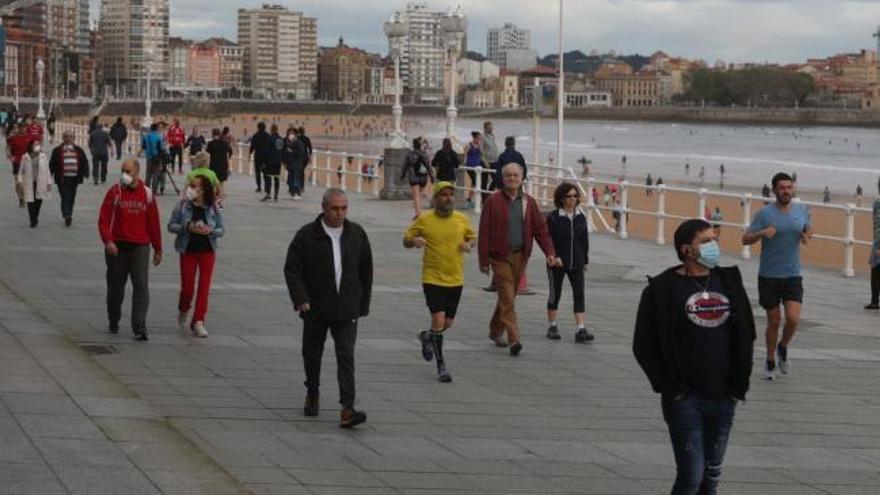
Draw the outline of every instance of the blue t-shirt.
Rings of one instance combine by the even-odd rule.
[[[151,131],[142,138],[142,147],[145,151],[145,155],[147,159],[155,159],[160,155],[163,149],[163,139],[160,133]]]
[[[801,233],[810,226],[810,214],[808,208],[802,204],[792,202],[788,213],[783,213],[774,203],[766,206],[757,212],[749,228],[749,233],[755,233],[772,225],[776,230],[776,235],[771,239],[765,238],[761,239],[762,246],[759,269],[759,276],[770,278],[782,278],[797,277],[801,275],[800,254]]]

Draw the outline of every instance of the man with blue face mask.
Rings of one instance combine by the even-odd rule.
[[[654,391],[660,393],[663,416],[668,426],[678,473],[672,494],[716,493],[721,473],[721,467],[733,422],[736,403],[745,399],[751,373],[755,327],[750,304],[738,267],[719,267],[720,252],[712,226],[704,220],[692,219],[680,224],[674,235],[676,254],[682,263],[652,278],[642,293],[638,311],[633,344],[634,355],[647,376]]]

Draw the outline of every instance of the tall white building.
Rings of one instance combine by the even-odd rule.
[[[102,41],[103,63],[103,73],[107,86],[116,87],[118,80],[119,96],[130,96],[143,97],[146,93],[146,77],[148,64],[151,78],[151,91],[154,96],[158,95],[168,78],[169,0],[102,0],[100,13],[99,28]]]
[[[185,86],[189,85],[189,71],[188,62],[190,49],[193,43],[192,40],[183,39],[178,37],[169,38],[169,83],[174,86]]]
[[[487,57],[490,61],[503,69],[514,71],[522,71],[536,66],[537,52],[530,47],[530,30],[519,28],[511,23],[505,23],[501,28],[489,28],[487,38]]]
[[[404,11],[398,12],[401,21],[409,23],[409,33],[404,42],[401,54],[401,77],[405,90],[412,94],[415,101],[426,102],[443,102],[445,81],[445,66],[446,62],[444,36],[441,25],[441,20],[446,14],[442,12],[431,11],[425,3],[409,2]]]
[[[317,20],[282,6],[265,4],[259,9],[238,9],[238,43],[243,50],[242,68],[244,85],[256,94],[266,97],[293,97],[297,99],[313,99],[317,79]]]

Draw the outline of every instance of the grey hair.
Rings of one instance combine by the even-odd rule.
[[[523,166],[518,163],[514,162],[512,162],[505,164],[502,168],[502,175],[509,167],[514,166],[518,168],[521,174],[524,172]]]
[[[337,187],[330,187],[324,192],[322,199],[322,206],[326,206],[334,196],[341,196],[346,197],[346,193],[341,188]]]

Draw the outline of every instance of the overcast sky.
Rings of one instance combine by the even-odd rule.
[[[625,54],[636,53],[649,55],[659,48],[672,55],[702,58],[710,62],[720,59],[730,62],[798,62],[809,58],[876,47],[876,40],[870,36],[880,21],[880,0],[565,0],[565,50],[579,49],[587,53],[594,49],[603,52],[610,50]],[[533,45],[541,55],[557,51],[558,0],[433,0],[425,3],[436,10],[445,11],[449,5],[461,3],[469,21],[468,48],[485,54],[487,28],[510,22],[532,30]],[[279,3],[318,18],[319,45],[333,45],[341,34],[349,45],[384,54],[386,45],[381,25],[393,11],[406,5],[404,0],[330,0],[308,1],[294,0]],[[240,7],[257,7],[265,2],[257,0],[171,0],[171,35],[197,39],[219,35],[236,40],[236,10]],[[92,0],[92,17],[97,19],[99,0]]]

